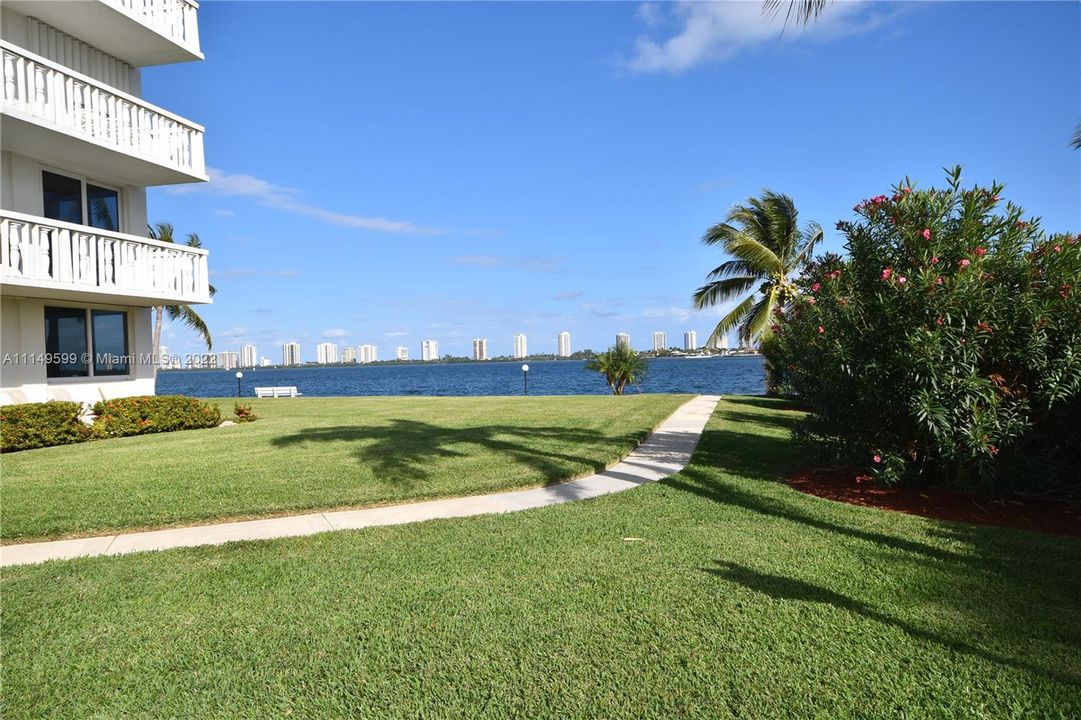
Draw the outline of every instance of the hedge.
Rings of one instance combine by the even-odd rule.
[[[76,443],[91,439],[93,430],[79,419],[83,407],[77,402],[53,401],[51,402],[0,406],[0,452],[10,452],[50,446]]]
[[[221,414],[218,407],[187,396],[142,396],[113,399],[96,403],[92,411],[97,417],[94,428],[99,437],[117,437],[191,429],[215,427],[221,423]]]
[[[89,426],[81,421],[82,405],[76,402],[56,401],[0,406],[0,452],[8,452],[75,443],[101,438],[111,438],[188,429],[215,427],[221,423],[221,414],[218,407],[187,396],[142,396],[103,401],[94,405],[92,411],[97,417],[93,425]]]

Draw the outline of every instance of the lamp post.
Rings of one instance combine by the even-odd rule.
[[[243,377],[243,373],[239,370],[235,375],[237,382],[237,396],[239,399],[242,395],[241,388],[241,382]]]
[[[528,395],[528,374],[529,368],[528,364],[523,364],[522,366],[524,386],[524,395]]]

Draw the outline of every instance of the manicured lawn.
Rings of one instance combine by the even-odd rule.
[[[252,401],[258,422],[230,427],[133,437],[8,454],[0,458],[2,519],[0,536],[7,540],[90,533],[344,506],[387,503],[443,496],[474,494],[547,483],[602,469],[628,452],[689,396],[638,395],[620,397],[444,398],[310,398]],[[222,400],[223,416],[232,417],[233,400]]]
[[[773,480],[800,458],[786,435],[793,415],[759,399],[735,398],[721,404],[689,469],[667,481],[604,498],[525,512],[253,543],[54,563],[2,571],[4,717],[543,717],[702,718],[746,717],[1081,718],[1081,540],[951,524],[837,504],[800,494]]]

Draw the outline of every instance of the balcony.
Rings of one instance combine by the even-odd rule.
[[[3,295],[131,305],[184,304],[211,303],[206,250],[32,216],[0,209],[0,291]]]
[[[203,128],[178,116],[4,41],[0,41],[3,77],[2,114],[2,148],[95,177],[135,186],[146,186],[206,181],[203,146]]]
[[[200,49],[197,18],[198,3],[185,0],[4,0],[4,5],[17,12],[33,17],[136,67],[199,60],[204,59]]]

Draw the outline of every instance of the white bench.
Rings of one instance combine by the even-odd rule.
[[[296,386],[283,386],[279,387],[254,387],[256,398],[296,397],[302,395],[298,391]]]

